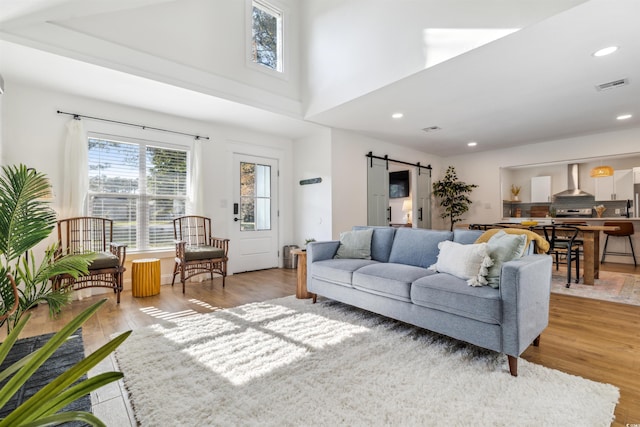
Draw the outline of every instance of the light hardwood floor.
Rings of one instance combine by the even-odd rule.
[[[563,295],[551,294],[550,326],[542,334],[540,347],[530,347],[521,356],[529,361],[593,380],[613,384],[620,388],[621,396],[615,412],[614,427],[640,423],[640,307],[586,299]],[[274,269],[233,275],[227,278],[226,288],[222,289],[220,279],[198,283],[188,283],[185,296],[181,292],[181,286],[162,286],[160,295],[143,298],[133,298],[129,290],[123,293],[121,305],[116,304],[114,294],[105,294],[74,302],[55,320],[49,319],[46,306],[36,308],[24,333],[24,337],[55,331],[89,305],[105,296],[109,299],[99,312],[83,326],[83,336],[87,353],[91,353],[116,333],[166,321],[162,317],[188,315],[191,311],[206,313],[218,308],[230,307],[257,301],[261,301],[295,294],[296,270]],[[132,410],[123,387],[120,383],[104,387],[92,395],[95,413],[110,426],[136,425]],[[607,263],[601,269],[640,274],[640,269],[633,266]],[[95,369],[93,373],[116,369],[112,357]],[[0,340],[5,337],[0,332]]]

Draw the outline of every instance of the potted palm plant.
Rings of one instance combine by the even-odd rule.
[[[0,346],[0,364],[5,360],[29,318],[28,310],[40,303],[47,303],[51,314],[57,314],[70,299],[70,293],[63,289],[52,289],[49,279],[59,274],[69,274],[75,277],[88,272],[87,267],[93,255],[71,255],[55,258],[55,244],[47,248],[41,262],[37,262],[33,252],[34,247],[49,236],[56,223],[55,213],[48,205],[46,197],[50,192],[50,185],[46,176],[23,165],[15,166],[3,166],[0,182],[0,326],[7,324],[7,336]],[[44,386],[35,394],[16,408],[0,421],[0,426],[34,426],[55,425],[71,421],[80,421],[93,426],[105,426],[103,422],[91,413],[80,411],[57,412],[70,403],[104,385],[122,378],[122,372],[106,372],[87,379],[81,379],[83,375],[108,355],[129,336],[130,331],[122,334],[99,349]],[[38,369],[106,300],[102,300],[84,311],[51,338],[44,346],[19,360],[0,372],[0,383],[6,381],[0,390],[0,408],[4,407],[25,383]]]
[[[69,255],[59,258],[54,257],[55,245],[47,247],[41,262],[37,262],[32,249],[49,236],[56,224],[55,211],[49,207],[47,197],[51,192],[49,181],[45,175],[23,165],[17,166],[3,166],[0,178],[0,316],[4,315],[15,302],[15,296],[7,274],[14,275],[18,291],[18,305],[15,311],[0,321],[0,327],[6,323],[8,333],[29,309],[40,303],[48,303],[51,316],[59,313],[63,306],[70,301],[70,293],[63,289],[53,289],[49,279],[59,274],[70,274],[75,277],[88,272],[87,267],[94,255]]]

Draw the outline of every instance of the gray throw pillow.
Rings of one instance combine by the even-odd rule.
[[[371,244],[373,229],[367,229],[363,230],[356,230],[340,233],[340,245],[334,258],[366,259],[371,259]]]
[[[519,258],[523,255],[527,245],[526,235],[522,234],[510,234],[501,230],[490,238],[488,242],[488,252],[494,264],[489,268],[488,274],[486,278],[489,286],[495,288],[499,288],[501,270],[503,263]]]

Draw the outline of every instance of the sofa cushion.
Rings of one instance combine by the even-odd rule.
[[[499,288],[501,271],[503,263],[520,257],[524,254],[527,244],[527,240],[526,235],[520,234],[508,234],[502,230],[492,236],[487,243],[490,256],[494,264],[489,268],[488,273],[486,278],[489,286],[495,288]]]
[[[379,295],[408,302],[411,302],[410,294],[411,284],[417,279],[436,273],[420,267],[391,263],[380,263],[362,267],[353,273],[353,279],[352,284],[354,288]]]
[[[485,232],[481,230],[473,230],[458,228],[453,230],[453,241],[457,243],[466,244],[471,244],[475,243],[478,238]]]
[[[438,244],[443,241],[452,239],[453,233],[449,231],[441,231],[425,229],[399,228],[395,234],[389,258],[389,262],[410,265],[427,268],[436,262],[439,251]]]
[[[472,286],[481,286],[487,284],[487,279],[488,269],[493,263],[488,253],[488,243],[483,243],[470,245],[466,244],[465,245],[449,241],[443,241],[438,244],[440,250],[436,263],[429,267],[441,273],[447,273],[461,279],[467,280],[467,283]]]
[[[373,229],[373,234],[371,242],[371,259],[382,262],[388,262],[396,230],[396,228],[385,226],[354,226],[352,230]]]
[[[337,284],[343,285],[348,287],[352,287],[352,273],[362,267],[372,264],[377,264],[377,262],[373,260],[351,259],[332,259],[328,260],[313,262],[312,277],[318,279]]]
[[[95,252],[95,257],[91,262],[88,267],[89,270],[97,270],[110,268],[114,268],[119,266],[119,258],[115,255],[109,252]]]
[[[411,299],[414,304],[455,314],[490,324],[500,324],[502,320],[502,306],[499,290],[487,286],[477,287],[471,287],[467,285],[466,281],[445,273],[440,273],[430,276],[426,276],[415,281],[411,287]]]
[[[346,232],[342,232],[340,235],[340,243],[335,258],[358,259],[371,259],[371,242],[373,233],[373,229],[365,229],[361,230],[354,230]]]
[[[224,250],[216,247],[205,245],[199,246],[185,246],[185,260],[188,261],[204,260],[220,258],[224,258]]]

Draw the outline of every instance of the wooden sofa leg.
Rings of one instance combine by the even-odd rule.
[[[317,294],[313,293],[312,296],[312,303],[315,304],[317,300]]]
[[[539,335],[534,339],[533,343],[533,346],[538,347],[540,343],[540,335]]]
[[[516,357],[509,355],[508,354],[508,359],[509,369],[512,376],[517,377],[517,357]]]

